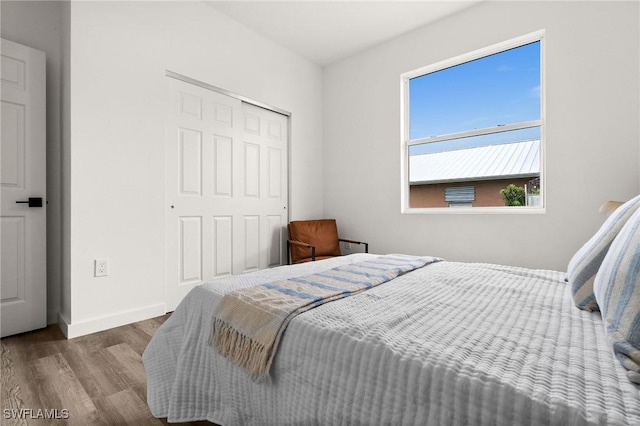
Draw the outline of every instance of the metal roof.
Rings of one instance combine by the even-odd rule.
[[[532,177],[540,175],[540,140],[535,140],[525,141],[425,154],[409,156],[409,178],[410,184],[425,184],[477,180],[485,180],[504,179],[518,177]]]

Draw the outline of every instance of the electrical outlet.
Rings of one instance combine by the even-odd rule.
[[[107,276],[109,273],[109,259],[104,258],[102,259],[95,259],[94,264],[94,276],[96,277]]]

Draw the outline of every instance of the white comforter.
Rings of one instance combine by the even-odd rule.
[[[148,403],[153,415],[173,421],[207,420],[224,425],[505,425],[527,424],[551,425],[640,425],[640,389],[629,382],[608,345],[599,314],[581,311],[573,305],[564,273],[485,264],[442,262],[426,266],[366,292],[318,307],[295,318],[285,332],[272,369],[273,383],[255,383],[241,368],[231,364],[208,345],[213,313],[224,294],[234,289],[288,277],[305,275],[372,256],[363,254],[300,265],[277,268],[208,283],[193,290],[154,336],[143,356],[148,378]]]

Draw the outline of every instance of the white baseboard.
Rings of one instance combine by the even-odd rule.
[[[59,312],[57,313],[58,323],[57,321],[58,326],[64,335],[68,338],[68,327],[69,321]]]
[[[119,313],[83,321],[72,323],[58,312],[58,325],[65,336],[69,339],[105,330],[164,315],[166,313],[165,308],[165,304],[158,304],[138,309]]]

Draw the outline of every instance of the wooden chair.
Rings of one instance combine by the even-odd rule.
[[[347,239],[343,239],[338,237],[337,227],[335,219],[323,219],[321,220],[293,221],[288,224],[288,228],[289,238],[287,242],[287,247],[289,264],[293,264],[319,260],[342,255],[339,241],[356,244],[363,244],[365,253],[368,253],[368,243]]]

